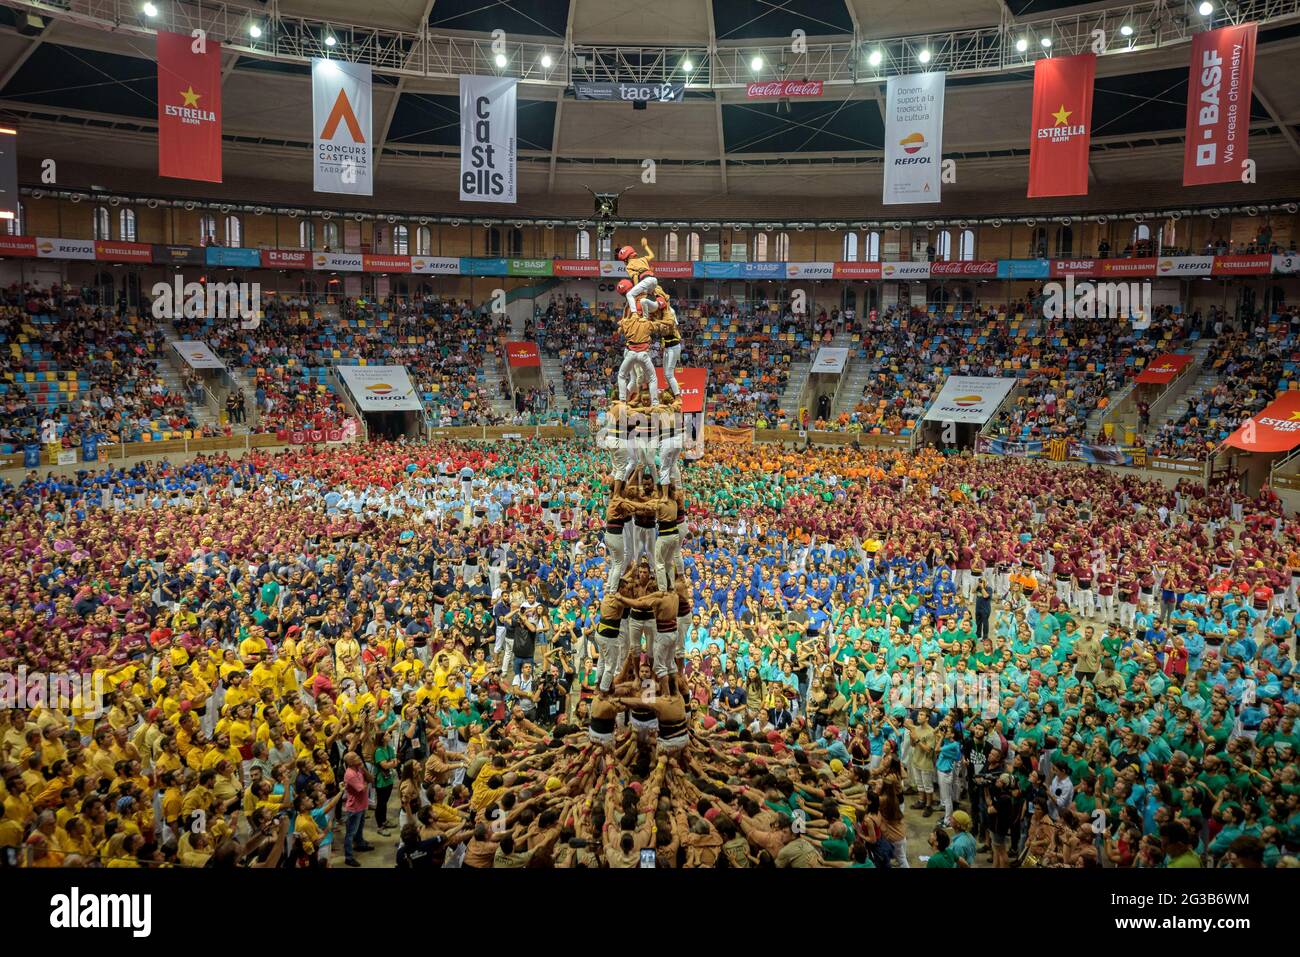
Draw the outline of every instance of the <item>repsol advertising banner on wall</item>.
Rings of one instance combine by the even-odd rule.
[[[336,371],[352,395],[358,409],[364,412],[395,411],[420,411],[422,406],[404,366],[398,365],[378,366],[335,366]]]

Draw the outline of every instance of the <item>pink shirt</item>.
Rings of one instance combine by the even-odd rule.
[[[348,768],[344,774],[345,795],[344,800],[344,811],[353,812],[365,811],[368,807],[368,792],[369,788],[362,767]]]

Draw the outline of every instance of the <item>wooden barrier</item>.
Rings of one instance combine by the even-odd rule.
[[[429,433],[430,437],[436,439],[449,439],[472,440],[484,438],[482,427],[447,427],[431,429]]]
[[[1270,484],[1275,488],[1295,491],[1300,490],[1300,475],[1294,474],[1287,474],[1285,475],[1273,475],[1270,480]]]
[[[823,431],[810,431],[809,436],[811,443],[819,445],[851,445],[857,439],[863,436],[860,433]]]
[[[812,444],[828,446],[851,445],[856,440],[860,446],[904,450],[910,448],[911,436],[877,433],[857,432],[813,431],[808,433]],[[792,430],[770,429],[755,429],[754,438],[756,442],[775,443],[773,442],[802,444],[804,440],[802,433]]]
[[[779,429],[756,429],[754,433],[755,442],[772,443],[798,443],[803,441],[799,432],[791,430]]]
[[[192,452],[225,450],[247,448],[248,444],[245,436],[219,436],[215,437],[204,437],[186,440],[187,451]]]

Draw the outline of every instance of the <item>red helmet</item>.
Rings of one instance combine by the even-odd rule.
[[[632,246],[625,245],[619,248],[616,255],[618,260],[625,262],[636,254]]]
[[[616,286],[616,292],[620,295],[625,295],[633,289],[633,284],[630,279],[625,278],[619,281]]]

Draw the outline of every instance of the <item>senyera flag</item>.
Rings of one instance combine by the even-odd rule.
[[[1247,157],[1257,25],[1252,22],[1204,32],[1193,36],[1187,107],[1183,185],[1190,186],[1240,181],[1243,162]]]
[[[157,79],[159,176],[222,183],[221,45],[210,38],[201,42],[183,34],[159,32],[157,36]]]
[[[1032,113],[1028,197],[1086,195],[1088,190],[1088,160],[1090,144],[1092,100],[1096,66],[1096,54],[1088,53],[1075,56],[1046,58],[1036,61]]]
[[[1300,445],[1300,391],[1289,391],[1282,394],[1260,412],[1248,419],[1226,440],[1228,445],[1245,451],[1271,453],[1286,452]]]

